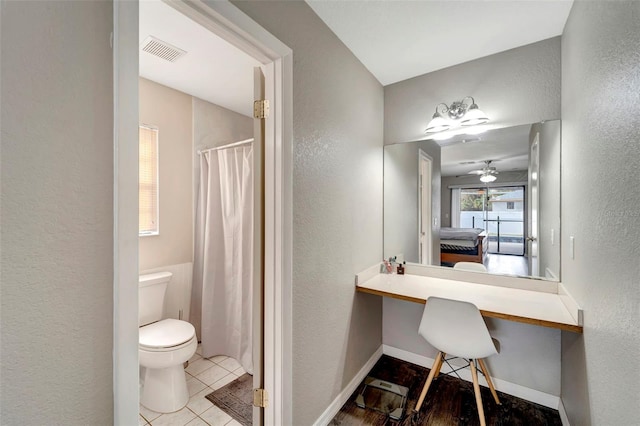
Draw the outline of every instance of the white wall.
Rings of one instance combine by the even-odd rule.
[[[2,344],[0,416],[3,425],[60,425],[113,424],[113,110],[112,51],[109,43],[113,12],[111,2],[4,2],[0,3],[2,66],[1,70],[2,202],[2,294]]]
[[[637,352],[640,347],[639,309],[640,303],[640,185],[640,104],[638,96],[640,92],[640,1],[603,2],[575,1],[562,38],[562,281],[584,310],[585,326],[583,335],[562,333],[562,399],[572,425],[636,425],[640,416],[640,359]],[[575,259],[569,257],[569,236],[575,236]]]
[[[382,259],[382,153],[383,89],[375,79],[304,2],[233,2],[242,10],[293,50],[293,302],[293,424],[310,425],[317,419],[381,344],[381,301],[379,297],[355,293],[354,274]]]
[[[492,123],[508,126],[527,124],[560,117],[560,41],[558,37],[490,56],[417,77],[385,87],[385,144],[418,139],[424,136],[424,130],[437,103],[462,99],[466,95],[474,96],[477,103],[492,119]],[[491,326],[500,340],[505,342],[502,353],[490,361],[493,376],[508,382],[556,396],[560,395],[560,331],[499,320],[491,320]],[[385,298],[383,306],[383,344],[422,355],[431,356],[436,355],[417,334],[422,306]]]

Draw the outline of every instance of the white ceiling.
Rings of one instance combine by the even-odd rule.
[[[253,67],[260,66],[259,62],[191,20],[159,0],[140,1],[140,23],[139,42],[141,43],[150,35],[186,51],[186,55],[172,63],[140,50],[139,68],[140,76],[229,109],[247,116],[252,116],[253,100]]]
[[[561,34],[572,4],[572,0],[510,0],[506,1],[436,0],[407,1],[383,0],[305,0],[313,9],[384,86],[389,84],[492,54],[556,36]],[[248,116],[252,115],[253,91],[253,67],[261,65],[252,58],[159,0],[140,1],[140,44],[150,35],[187,51],[185,55],[173,64],[140,50],[140,76]],[[448,176],[465,174],[470,170],[483,167],[482,160],[496,160],[493,166],[502,171],[527,169],[527,162],[529,125],[510,129],[492,130],[478,136],[461,136],[442,143],[442,174]],[[481,138],[479,143],[455,143],[463,137],[468,139]],[[477,161],[471,165],[459,165],[466,161]]]
[[[351,0],[347,1],[305,0],[309,5],[377,79],[385,86],[403,80],[475,59],[561,35],[572,5],[572,0],[512,0],[508,1],[450,0],[395,1],[391,0]]]
[[[499,172],[528,170],[529,138],[531,124],[491,130],[478,135],[462,135],[442,142],[441,157],[442,176],[466,175],[469,171],[480,169],[485,166],[484,161],[492,160],[491,166],[495,167]],[[463,140],[468,141],[463,144]]]

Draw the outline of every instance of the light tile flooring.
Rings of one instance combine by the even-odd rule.
[[[235,359],[224,356],[217,356],[207,359],[201,357],[201,345],[199,345],[196,353],[189,361],[186,371],[187,383],[190,399],[186,407],[179,411],[168,414],[163,414],[152,411],[140,405],[139,426],[145,426],[149,425],[156,426],[224,426],[240,426],[240,423],[233,419],[227,414],[207,400],[205,396],[245,374],[244,370]]]

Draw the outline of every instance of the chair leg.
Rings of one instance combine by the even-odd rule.
[[[442,356],[439,364],[438,365],[437,369],[435,373],[434,378],[438,377],[439,374],[442,366],[446,357],[446,353],[442,352]]]
[[[479,384],[478,381],[477,373],[474,360],[470,360],[470,366],[473,382],[474,391],[476,400],[477,408],[481,426],[486,426],[486,423],[482,403]]]
[[[425,384],[423,388],[418,401],[414,409],[415,413],[419,411],[424,400],[427,392],[431,384],[433,379],[439,371],[442,364],[443,358],[443,352],[438,352],[431,369]]]
[[[496,391],[493,384],[487,368],[483,360],[484,359],[478,359],[479,364],[482,371],[489,386],[491,392],[493,396],[496,403],[496,404],[501,405],[501,403],[499,399]]]

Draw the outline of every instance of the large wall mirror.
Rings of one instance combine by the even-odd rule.
[[[445,140],[433,140],[387,145],[384,150],[384,258],[395,256],[407,262],[440,267],[452,267],[459,262],[483,263],[489,273],[560,280],[560,120],[490,130],[476,135],[458,135]]]

